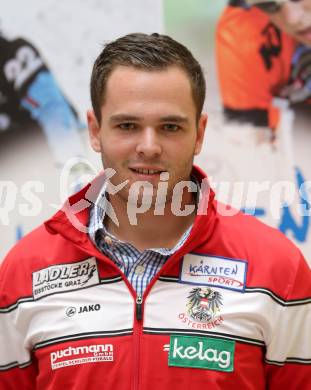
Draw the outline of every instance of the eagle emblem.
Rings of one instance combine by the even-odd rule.
[[[223,305],[222,300],[222,294],[209,288],[205,288],[197,287],[192,289],[188,296],[188,301],[186,306],[188,315],[193,319],[200,322],[207,322],[211,321],[220,310],[220,306]]]

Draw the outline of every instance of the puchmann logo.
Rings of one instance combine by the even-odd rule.
[[[88,346],[70,347],[54,352],[50,353],[51,364],[52,370],[68,366],[76,365],[95,362],[109,361],[113,361],[114,356],[113,353],[113,344],[96,344]]]
[[[229,372],[233,371],[234,356],[235,342],[230,340],[212,339],[214,338],[189,336],[176,335],[171,337],[169,357],[169,365],[172,366],[198,368]]]

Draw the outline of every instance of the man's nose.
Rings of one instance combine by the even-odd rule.
[[[282,15],[284,19],[288,26],[295,28],[299,28],[300,25],[303,21],[303,16],[304,12],[302,4],[298,2],[287,1],[282,7],[281,10]]]
[[[140,132],[138,141],[136,149],[136,152],[139,154],[149,158],[155,157],[161,155],[162,151],[161,143],[160,142],[159,135],[155,129],[151,127],[146,127]]]

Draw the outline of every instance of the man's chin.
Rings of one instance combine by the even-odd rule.
[[[131,191],[129,192],[127,201],[129,206],[142,207],[150,207],[150,208],[155,205],[156,201],[156,189],[152,188],[143,188],[145,189],[141,189],[138,191]]]

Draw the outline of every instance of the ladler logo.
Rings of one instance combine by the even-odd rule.
[[[44,296],[57,292],[70,291],[85,287],[94,285],[99,283],[99,279],[97,265],[95,258],[91,258],[80,262],[52,266],[45,268],[33,273],[33,295],[35,299]]]
[[[214,339],[215,338],[187,336],[175,335],[170,337],[169,366],[200,368],[229,372],[233,372],[235,342],[230,340]]]
[[[64,367],[69,366],[95,362],[112,362],[114,359],[114,352],[112,344],[96,344],[87,346],[70,347],[50,353],[51,365],[53,370]]]

